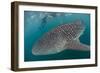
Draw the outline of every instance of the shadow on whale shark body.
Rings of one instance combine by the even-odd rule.
[[[32,52],[33,55],[47,55],[59,53],[67,49],[76,50],[85,51],[89,51],[90,49],[90,47],[89,46],[84,44],[79,41],[79,38],[83,33],[85,29],[85,25],[83,25],[81,21],[77,20],[79,21],[76,21],[72,23],[61,25],[60,25],[57,27],[46,33],[33,45]]]

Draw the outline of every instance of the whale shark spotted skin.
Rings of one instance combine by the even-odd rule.
[[[85,26],[80,22],[82,21],[75,21],[75,22],[68,24],[60,25],[57,27],[46,33],[37,41],[35,45],[33,45],[32,52],[33,55],[44,55],[55,54],[63,51],[67,49],[78,50],[85,51],[89,51],[90,49],[90,47],[89,46],[84,44],[79,41],[79,38],[83,33],[85,29]]]

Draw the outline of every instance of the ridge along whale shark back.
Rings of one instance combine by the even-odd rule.
[[[66,49],[80,50],[85,51],[86,51],[90,49],[89,46],[84,44],[80,43],[79,38],[83,33],[85,29],[85,27],[82,23],[82,22],[78,20],[79,21],[76,21],[72,23],[60,25],[56,28],[55,28],[50,31],[46,33],[37,41],[35,45],[33,45],[32,51],[33,55],[44,55],[55,54],[61,52]]]

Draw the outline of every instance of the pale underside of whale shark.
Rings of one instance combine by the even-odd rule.
[[[81,21],[75,21],[75,22],[68,24],[60,25],[57,27],[46,33],[37,41],[35,45],[33,45],[32,52],[33,55],[45,55],[56,54],[61,52],[67,49],[77,50],[84,51],[89,51],[90,49],[90,47],[89,46],[84,44],[79,41],[79,38],[83,33],[85,29],[85,27],[82,23]]]

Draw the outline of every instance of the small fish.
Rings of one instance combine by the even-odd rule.
[[[63,51],[67,49],[78,50],[86,51],[90,50],[90,47],[88,45],[82,44],[79,40],[79,38],[83,33],[85,29],[85,26],[80,22],[82,21],[75,21],[75,22],[68,24],[59,25],[57,28],[55,28],[48,32],[43,35],[35,44],[36,45],[33,45],[32,51],[33,55],[44,55],[55,54]]]

